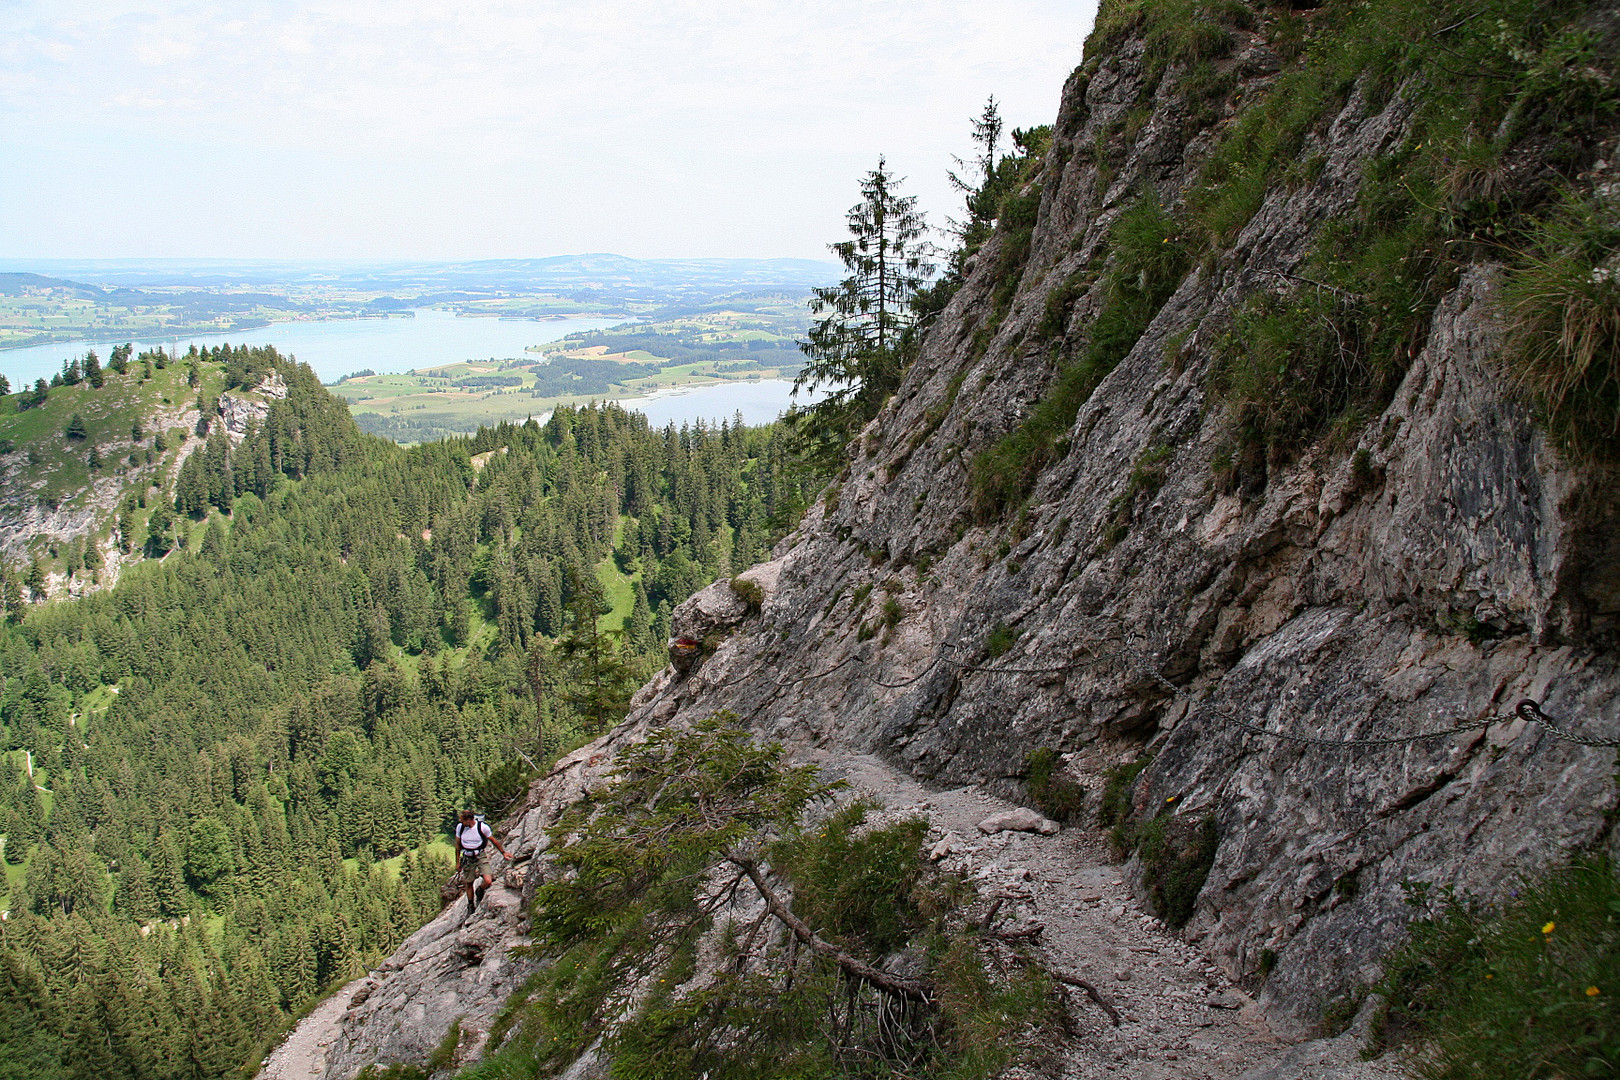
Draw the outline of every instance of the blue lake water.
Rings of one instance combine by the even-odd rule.
[[[373,318],[281,323],[229,333],[134,342],[137,352],[154,347],[177,348],[183,352],[190,345],[271,345],[308,365],[328,383],[361,369],[390,373],[471,360],[522,358],[526,347],[554,341],[574,332],[609,327],[625,320],[542,320],[460,317],[449,311],[419,308],[412,318]],[[16,386],[60,371],[64,362],[94,346],[104,359],[111,346],[129,338],[104,341],[72,341],[0,352],[0,369]]]
[[[791,380],[763,379],[762,380],[703,386],[659,393],[653,396],[619,399],[624,408],[644,413],[653,427],[661,428],[672,422],[678,426],[701,419],[711,422],[733,419],[739,412],[747,425],[767,424],[778,418],[788,407],[792,384]],[[798,401],[802,406],[813,402],[818,396],[807,391],[800,394]]]
[[[554,341],[572,333],[618,325],[622,319],[538,320],[460,317],[448,311],[418,308],[413,318],[380,318],[278,323],[255,329],[222,334],[134,342],[136,351],[156,347],[185,349],[194,342],[198,347],[225,344],[274,345],[279,351],[309,365],[325,383],[362,369],[390,373],[467,361],[525,357],[526,347]],[[764,379],[700,387],[623,400],[624,406],[644,412],[654,426],[731,418],[740,411],[748,424],[769,423],[788,407],[791,381]],[[66,361],[94,347],[104,360],[112,345],[129,339],[110,341],[77,341],[0,351],[0,370],[16,389],[59,372]]]

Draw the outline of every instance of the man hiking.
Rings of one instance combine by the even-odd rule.
[[[464,877],[469,911],[475,909],[483,891],[475,894],[476,879],[482,875],[484,892],[493,882],[491,858],[485,851],[487,845],[492,844],[503,857],[510,860],[510,855],[488,826],[471,809],[460,811],[459,821],[454,830],[459,855],[458,876]]]

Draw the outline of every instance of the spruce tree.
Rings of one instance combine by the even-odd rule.
[[[861,200],[846,215],[851,238],[829,246],[849,273],[838,285],[816,289],[811,311],[827,316],[812,325],[801,348],[807,359],[794,384],[794,394],[805,388],[823,391],[819,401],[789,416],[813,444],[812,456],[833,457],[898,387],[903,366],[903,345],[913,320],[910,300],[933,272],[932,250],[925,238],[927,227],[915,197],[898,194],[899,184],[881,157],[877,167],[861,181]]]
[[[99,362],[99,358],[94,350],[89,350],[85,356],[83,368],[84,377],[94,389],[99,389],[103,387],[105,379],[105,374]]]
[[[0,951],[0,1028],[5,1034],[0,1040],[0,1076],[22,1078],[53,1078],[60,1075],[62,1039],[57,1027],[59,1016],[50,1006],[50,996],[34,961],[8,951]]]
[[[121,914],[138,922],[146,922],[159,914],[159,903],[152,884],[151,873],[144,861],[132,855],[126,858],[120,872],[114,899],[115,908]]]
[[[188,913],[190,909],[190,897],[185,883],[183,862],[179,846],[171,830],[165,828],[160,834],[152,855],[152,888],[156,896],[161,914],[170,918],[177,918]]]

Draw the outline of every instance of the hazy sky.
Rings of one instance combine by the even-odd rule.
[[[635,256],[825,256],[825,243],[838,238],[859,177],[884,153],[937,223],[957,205],[943,178],[953,153],[969,154],[968,120],[993,92],[1010,127],[1050,122],[1093,17],[1095,0],[743,0],[729,4],[666,0],[500,2],[496,0],[0,0],[0,257],[484,258],[609,251]]]

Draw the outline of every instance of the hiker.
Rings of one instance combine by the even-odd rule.
[[[489,855],[485,854],[485,846],[492,843],[504,858],[510,860],[510,855],[488,826],[473,810],[461,810],[454,832],[459,855],[458,874],[465,876],[469,911],[475,908],[482,893],[475,894],[476,877],[482,876],[484,892],[494,881]]]

